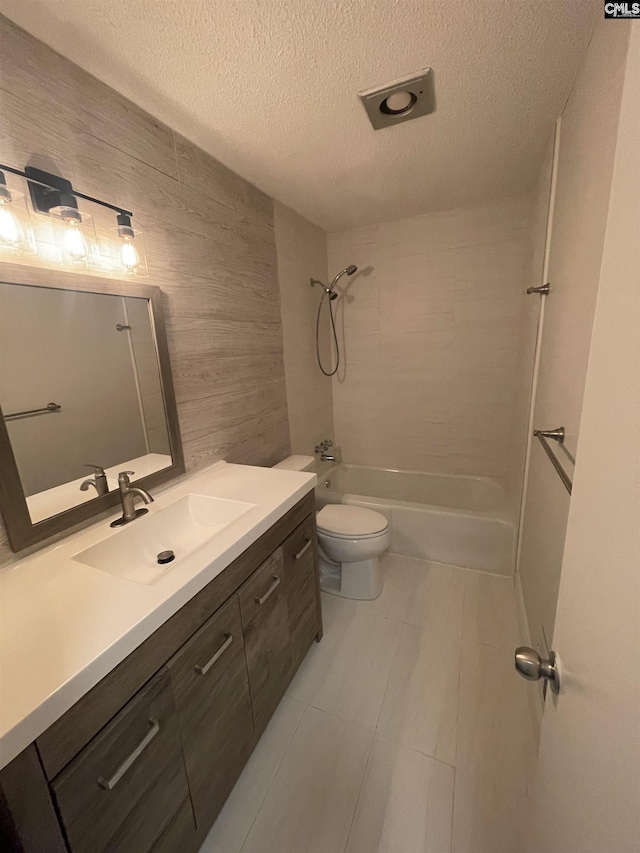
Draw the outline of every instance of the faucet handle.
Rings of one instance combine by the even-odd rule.
[[[83,467],[93,468],[95,474],[98,475],[104,475],[105,472],[102,466],[96,465],[89,463],[87,463],[82,466]]]
[[[124,485],[128,485],[130,481],[129,480],[129,476],[132,476],[136,473],[133,471],[121,471],[118,476],[118,483]]]

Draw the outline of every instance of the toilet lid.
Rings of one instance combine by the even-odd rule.
[[[339,537],[354,538],[374,535],[382,532],[388,528],[388,520],[382,514],[362,507],[340,504],[328,504],[317,513],[317,526],[319,531]]]

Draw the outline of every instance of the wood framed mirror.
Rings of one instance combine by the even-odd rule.
[[[0,510],[12,550],[19,551],[96,516],[119,503],[118,471],[134,471],[131,481],[148,490],[185,472],[162,307],[161,289],[137,283],[6,264],[0,270]]]

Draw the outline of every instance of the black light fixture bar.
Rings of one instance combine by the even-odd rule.
[[[65,193],[74,197],[88,201],[109,209],[119,214],[132,217],[133,213],[119,206],[113,205],[100,199],[95,198],[75,190],[69,181],[49,173],[38,170],[31,167],[27,167],[28,171],[19,170],[4,164],[0,164],[0,171],[5,171],[18,176],[25,178],[30,184],[34,184],[56,193]]]

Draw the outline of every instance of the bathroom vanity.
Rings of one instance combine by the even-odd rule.
[[[170,853],[196,851],[208,832],[311,643],[322,636],[317,567],[313,475],[221,464],[207,472],[187,479],[159,495],[149,514],[129,527],[155,537],[153,521],[195,495],[252,507],[190,554],[166,566],[161,577],[139,582],[93,566],[85,555],[102,547],[107,555],[126,531],[110,532],[106,522],[6,571],[3,603],[3,728],[0,739],[4,759],[16,754],[0,772],[0,848],[23,853]],[[83,597],[85,622],[72,610]],[[22,596],[21,613],[9,614]]]
[[[0,850],[6,853],[187,853],[198,850],[310,645],[322,635],[314,505],[315,474],[217,462],[203,471],[186,475],[160,292],[156,287],[15,266],[0,288],[0,513],[13,551],[38,546],[41,550],[0,569]]]

